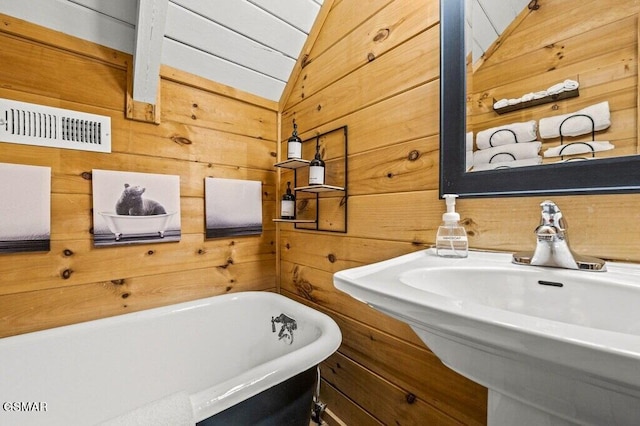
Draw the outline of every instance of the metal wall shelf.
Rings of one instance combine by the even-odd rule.
[[[293,223],[298,230],[298,224],[304,225],[315,224],[314,228],[306,227],[299,228],[321,231],[347,233],[347,208],[348,194],[347,190],[348,174],[347,156],[348,152],[348,140],[347,125],[318,135],[303,141],[303,143],[311,141],[318,142],[320,138],[335,132],[343,131],[344,159],[344,186],[326,185],[318,185],[298,186],[298,169],[309,166],[310,161],[302,159],[288,159],[274,164],[274,167],[285,169],[293,170],[294,174],[294,192],[315,193],[315,219],[272,219],[277,223]],[[320,224],[320,193],[328,193],[331,192],[343,192],[344,194],[340,201],[340,206],[344,212],[344,224],[343,228],[338,230],[322,228]],[[300,201],[296,195],[296,207]]]
[[[316,220],[296,219],[273,219],[274,222],[294,223],[314,223],[318,222]]]
[[[311,185],[309,186],[297,187],[293,189],[296,191],[314,193],[324,192],[337,191],[343,191],[346,189],[343,187],[328,185]]]
[[[275,167],[290,169],[295,169],[307,166],[309,166],[310,162],[310,161],[302,159],[290,159],[274,164]]]

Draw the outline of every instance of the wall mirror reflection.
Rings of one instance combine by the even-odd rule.
[[[640,161],[638,143],[638,2],[626,0],[612,8],[608,2],[568,0],[516,0],[502,1],[480,0],[441,1],[442,88],[441,113],[441,193],[454,192],[467,196],[636,191],[640,188]]]

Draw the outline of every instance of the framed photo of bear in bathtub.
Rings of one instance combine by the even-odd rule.
[[[93,230],[95,246],[110,246],[114,245],[171,242],[179,241],[181,236],[180,197],[180,187],[179,176],[169,175],[101,170],[94,169],[92,173],[93,191]]]

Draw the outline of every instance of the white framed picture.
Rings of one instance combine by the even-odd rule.
[[[47,167],[4,163],[0,163],[0,224],[0,253],[50,251],[51,197],[51,168]]]
[[[205,178],[206,238],[213,238],[252,235],[258,235],[262,233],[262,182],[256,181],[216,178]]]
[[[92,173],[93,191],[93,220],[94,246],[101,246],[179,241],[181,236],[180,195],[180,185],[179,176],[170,175],[102,170],[93,169]]]

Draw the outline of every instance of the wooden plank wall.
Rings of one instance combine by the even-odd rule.
[[[130,56],[6,16],[1,16],[0,97],[110,116],[112,123],[112,153],[104,154],[20,145],[0,142],[0,162],[47,166],[52,168],[51,251],[46,253],[0,254],[0,336],[6,336],[235,291],[276,289],[276,230],[272,221],[275,204],[276,173],[273,169],[277,146],[277,103],[251,96],[170,68],[163,68],[161,74],[161,125],[125,120],[125,106]],[[100,248],[92,247],[92,214],[91,169],[117,170],[176,175],[180,177],[182,236],[180,242]],[[206,240],[204,218],[204,180],[207,176],[261,181],[263,185],[263,231],[262,236]]]
[[[438,196],[439,150],[439,0],[394,1],[390,0],[336,0],[300,74],[291,80],[290,96],[283,100],[282,134],[284,139],[290,134],[294,117],[304,138],[347,124],[349,131],[348,177],[348,233],[336,234],[295,229],[291,224],[281,224],[279,264],[281,293],[330,314],[342,328],[343,342],[338,352],[324,363],[321,398],[328,403],[332,414],[348,425],[486,424],[486,390],[445,368],[406,325],[381,314],[333,288],[332,273],[432,246],[444,207]],[[571,225],[571,243],[576,252],[619,260],[640,262],[640,195],[584,196],[553,196]],[[539,220],[539,203],[547,197],[531,197],[458,200],[458,205],[473,248],[508,251],[533,249],[533,231]],[[631,99],[637,98],[637,81],[623,90]],[[627,124],[635,131],[636,109],[627,113],[634,121]],[[637,53],[626,64],[636,70]]]
[[[348,425],[399,424],[483,424],[486,416],[486,390],[444,367],[406,325],[382,315],[333,288],[332,274],[341,269],[373,262],[426,247],[432,242],[439,222],[431,212],[438,213],[439,49],[439,1],[426,0],[410,1],[373,0],[366,2],[343,0],[335,2],[302,70],[283,109],[283,137],[290,134],[294,117],[304,139],[344,125],[348,125],[348,234],[335,234],[298,230],[287,224],[281,225],[280,251],[281,289],[283,293],[330,314],[341,327],[344,339],[340,350],[323,364],[323,392],[333,413]]]

